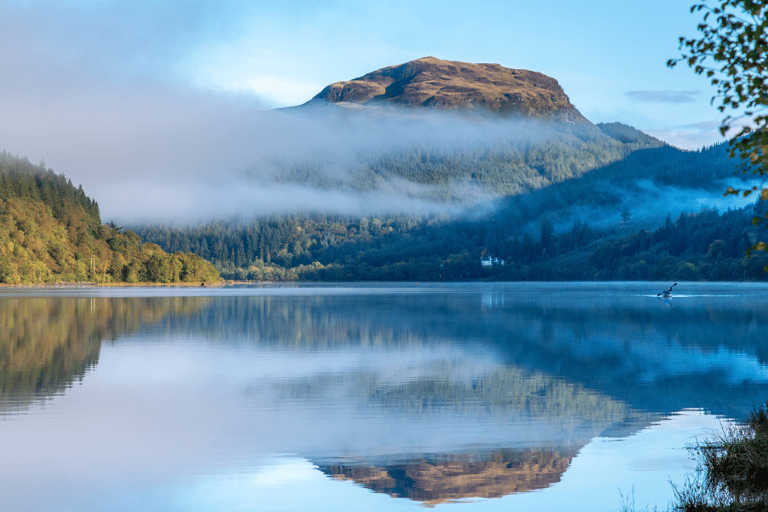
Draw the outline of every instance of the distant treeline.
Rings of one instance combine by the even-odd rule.
[[[767,275],[762,269],[768,262],[763,252],[747,259],[745,252],[765,231],[751,226],[755,212],[744,209],[719,213],[713,210],[681,215],[673,221],[669,215],[664,225],[651,232],[645,230],[622,236],[615,235],[616,228],[599,229],[577,219],[569,229],[557,234],[549,221],[542,221],[537,232],[507,237],[498,225],[474,221],[452,221],[436,217],[422,218],[403,216],[358,219],[316,216],[288,216],[254,222],[246,226],[218,222],[195,228],[152,228],[141,232],[168,249],[197,252],[221,267],[223,277],[241,280],[376,280],[449,281],[478,279],[523,280],[765,280]],[[503,266],[482,267],[479,259],[486,254],[506,260]]]
[[[404,178],[413,182],[427,184],[448,184],[470,180],[497,194],[506,195],[520,194],[579,177],[593,170],[623,159],[633,152],[641,149],[663,147],[662,142],[624,125],[614,124],[597,126],[601,129],[571,128],[565,133],[555,132],[542,140],[515,140],[505,139],[464,147],[449,148],[421,145],[368,157],[365,163],[372,174],[382,179],[394,176]]]
[[[663,226],[653,231],[642,230],[630,235],[619,237],[606,237],[604,232],[590,228],[587,223],[575,223],[571,231],[552,238],[547,252],[546,237],[535,240],[529,235],[506,247],[513,259],[503,267],[497,267],[490,271],[492,279],[507,280],[646,281],[761,281],[768,280],[764,267],[768,264],[768,257],[763,253],[754,253],[752,257],[747,257],[746,252],[759,237],[765,238],[764,230],[751,228],[752,211],[744,209],[719,213],[714,210],[706,210],[693,214],[683,213],[673,222],[669,216]],[[542,235],[547,230],[542,226]]]
[[[218,271],[210,264],[195,254],[168,254],[154,244],[142,244],[139,236],[114,225],[102,225],[97,203],[86,196],[81,187],[75,188],[70,180],[45,168],[45,164],[33,165],[27,159],[12,156],[4,151],[0,156],[0,283],[13,284],[33,284],[62,281],[71,282],[147,282],[210,281],[219,279]]]

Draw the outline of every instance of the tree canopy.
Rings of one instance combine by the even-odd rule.
[[[37,167],[24,158],[15,157],[3,151],[0,155],[0,284],[33,284],[63,281],[70,282],[195,282],[220,280],[218,273],[212,265],[196,255],[189,253],[167,254],[154,244],[148,243],[142,244],[139,235],[110,224],[101,224],[98,203],[85,195],[82,187],[75,187],[70,180],[44,167],[44,162]]]

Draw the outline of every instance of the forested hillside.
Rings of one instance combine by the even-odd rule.
[[[632,152],[625,158],[585,174],[578,179],[566,181],[505,200],[501,215],[515,226],[520,226],[544,216],[554,219],[566,216],[579,216],[596,219],[608,216],[616,216],[629,209],[634,217],[641,215],[658,217],[659,224],[668,212],[675,216],[685,209],[671,210],[673,204],[693,203],[693,199],[705,192],[713,192],[712,196],[718,196],[726,190],[725,180],[737,180],[745,177],[737,166],[737,162],[729,158],[728,145],[724,143],[696,151],[684,151],[668,146],[640,149]],[[655,204],[653,209],[643,205]]]
[[[625,158],[573,178],[487,204],[487,211],[470,211],[461,216],[400,214],[358,217],[304,213],[235,221],[219,220],[195,226],[148,225],[136,230],[168,251],[191,251],[214,263],[227,278],[247,280],[452,280],[475,279],[545,280],[692,279],[725,280],[764,279],[762,258],[745,259],[745,252],[765,231],[752,227],[753,212],[746,210],[725,211],[672,209],[670,198],[681,204],[706,192],[718,198],[726,188],[722,180],[738,178],[737,169],[724,144],[693,152],[671,148],[625,125],[599,125],[610,138],[630,147]],[[480,256],[495,256],[507,261],[503,267],[482,268]],[[551,156],[568,161],[567,153],[553,152]]]
[[[188,253],[168,254],[155,244],[150,243],[142,244],[139,236],[130,231],[124,231],[113,224],[102,226],[97,203],[86,196],[81,187],[75,188],[70,180],[45,168],[44,163],[33,165],[28,160],[12,156],[4,151],[0,156],[0,283],[13,284],[32,284],[63,281],[68,282],[147,282],[210,281],[219,279],[216,269],[197,255]]]
[[[492,141],[487,144],[456,148],[422,145],[399,151],[392,151],[367,158],[364,168],[380,181],[393,177],[403,178],[416,183],[441,185],[471,182],[480,185],[489,192],[504,196],[521,194],[579,177],[593,170],[623,159],[639,149],[662,147],[662,143],[649,137],[628,142],[621,142],[596,130],[585,128],[571,128],[569,133],[549,133],[544,140],[502,140]]]

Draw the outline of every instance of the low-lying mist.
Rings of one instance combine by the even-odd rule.
[[[233,42],[257,10],[241,2],[200,3],[168,2],[55,2],[28,1],[0,3],[0,112],[0,149],[44,163],[56,173],[63,173],[99,203],[102,219],[124,225],[200,222],[223,218],[279,215],[295,212],[314,212],[355,216],[392,213],[480,216],[498,210],[509,197],[537,190],[545,193],[535,199],[546,207],[558,202],[549,195],[550,185],[575,180],[622,158],[631,150],[623,137],[612,139],[593,126],[551,126],[544,122],[500,120],[480,115],[465,116],[425,109],[398,110],[355,106],[271,111],[255,96],[197,87],[208,70],[200,69],[208,46]],[[635,219],[697,210],[721,200],[710,189],[700,193],[674,185],[627,186],[626,179],[609,182],[623,198],[611,205],[587,199],[602,192],[590,190],[562,201],[571,212],[552,214],[552,222],[564,228],[576,218],[610,224],[626,207]],[[255,62],[269,55],[256,47],[256,61],[243,62],[242,76],[258,72]],[[537,221],[543,209],[521,216],[515,227]]]
[[[745,197],[732,195],[724,196],[724,191],[730,186],[744,189],[755,185],[760,186],[761,182],[754,180],[731,179],[714,181],[711,187],[703,188],[688,188],[660,185],[648,180],[638,180],[626,188],[612,187],[612,192],[624,200],[612,206],[584,205],[571,206],[558,211],[548,212],[540,216],[551,221],[556,233],[568,232],[576,222],[586,222],[592,227],[600,229],[621,228],[633,230],[642,229],[652,230],[664,223],[667,216],[674,220],[683,213],[697,213],[703,210],[716,210],[720,212],[753,207],[756,196]],[[538,233],[540,226],[540,217],[526,225],[526,230],[533,233]]]
[[[0,85],[0,148],[37,162],[41,160],[54,171],[67,176],[100,204],[103,221],[127,222],[176,220],[191,221],[235,215],[264,215],[299,210],[356,213],[371,211],[444,211],[450,202],[487,200],[490,194],[465,182],[451,191],[403,180],[362,184],[355,181],[361,155],[419,140],[433,145],[439,140],[447,146],[483,137],[483,131],[455,125],[449,120],[425,121],[396,129],[381,116],[371,123],[322,115],[311,116],[269,110],[253,95],[197,89],[183,71],[186,56],[208,36],[224,34],[235,20],[237,9],[213,20],[206,6],[186,6],[163,2],[139,5],[101,3],[84,10],[68,4],[0,4],[0,64],[4,73]]]
[[[474,112],[470,115],[424,109],[344,106],[269,110],[254,96],[195,88],[180,70],[186,50],[208,33],[224,33],[228,23],[212,24],[203,11],[192,17],[182,5],[160,3],[156,6],[98,5],[85,12],[64,4],[0,5],[0,112],[0,149],[37,161],[66,176],[98,202],[103,221],[129,225],[144,223],[192,223],[222,218],[264,216],[298,212],[358,215],[397,213],[453,215],[487,213],[497,207],[499,199],[565,182],[623,158],[635,149],[591,125],[556,126],[543,121],[500,119]]]
[[[387,176],[371,170],[369,164],[382,156],[394,158],[403,150],[420,152],[424,158],[444,158],[511,141],[533,142],[554,136],[557,131],[540,123],[516,121],[493,121],[435,112],[367,111],[329,107],[329,111],[267,111],[254,98],[185,90],[151,81],[97,84],[77,82],[77,91],[64,91],[57,95],[43,93],[34,112],[11,94],[0,95],[5,124],[0,140],[6,150],[32,159],[43,158],[49,168],[68,177],[99,203],[103,220],[121,223],[203,221],[221,217],[271,215],[298,211],[364,215],[375,213],[447,213],[498,197],[498,192],[462,175],[442,182],[406,179],[396,173]]]
[[[208,106],[179,116],[154,117],[145,130],[136,130],[124,138],[135,151],[125,146],[100,156],[109,169],[106,173],[94,166],[83,180],[99,202],[103,218],[123,222],[203,221],[218,218],[260,216],[300,212],[354,215],[367,215],[376,213],[455,214],[470,206],[495,200],[500,194],[479,182],[461,174],[447,180],[426,176],[421,179],[405,179],[401,174],[372,169],[370,163],[386,158],[397,159],[400,152],[424,152],[425,159],[472,151],[495,140],[527,140],[552,134],[515,121],[488,123],[435,114],[412,118],[399,114],[337,113],[326,116],[302,113],[212,108]],[[106,147],[119,146],[114,140],[99,145]]]
[[[12,94],[0,96],[8,126],[13,125],[19,129],[2,133],[4,148],[34,159],[38,154],[56,173],[64,173],[99,203],[103,221],[127,225],[156,224],[190,224],[225,218],[247,218],[303,212],[359,216],[394,213],[456,216],[485,214],[495,209],[502,197],[545,188],[623,158],[632,149],[590,125],[576,127],[531,120],[505,120],[433,110],[343,106],[268,110],[251,97],[186,90],[152,81],[133,81],[104,85],[78,82],[79,90],[44,96],[35,113],[17,105]],[[636,221],[712,206],[717,194],[681,192],[674,187],[661,187],[650,182],[628,188],[630,180],[615,184]],[[607,224],[616,221],[617,211],[582,206],[558,217],[563,228],[577,217]]]

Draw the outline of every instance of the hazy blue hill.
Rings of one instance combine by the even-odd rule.
[[[632,152],[623,159],[573,179],[505,200],[502,216],[512,219],[520,226],[533,221],[546,214],[553,218],[579,216],[593,218],[611,216],[617,218],[624,208],[630,208],[636,216],[642,212],[637,210],[637,204],[653,204],[663,209],[665,200],[674,198],[677,203],[690,199],[690,203],[705,190],[716,195],[726,190],[723,180],[745,177],[740,172],[737,162],[729,158],[727,144],[723,143],[698,151],[685,151],[666,145],[641,149]],[[662,219],[668,213],[676,216],[682,210],[672,211],[655,209],[652,213]],[[634,132],[642,134],[631,128],[622,132],[630,135]]]

